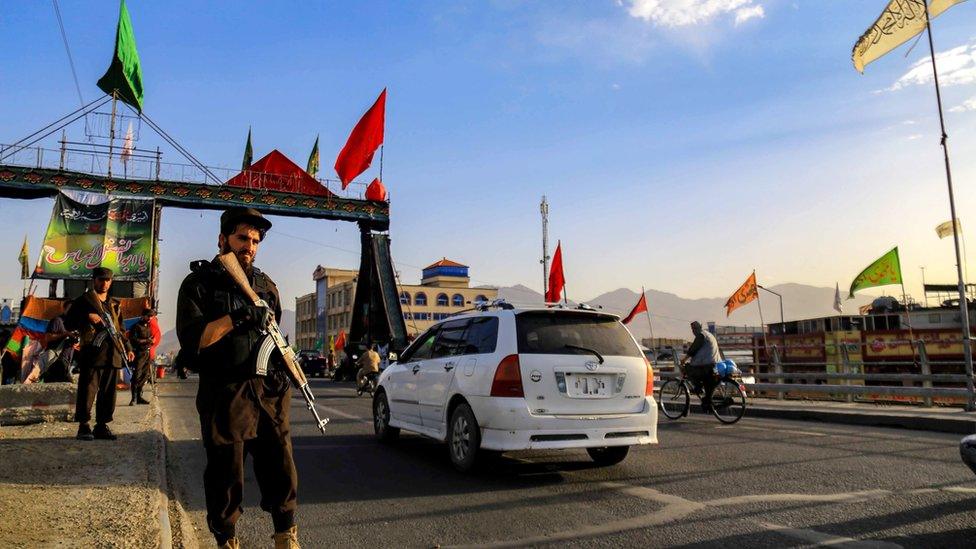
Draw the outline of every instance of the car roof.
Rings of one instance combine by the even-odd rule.
[[[476,309],[461,312],[437,322],[432,326],[436,326],[454,320],[487,316],[517,315],[525,313],[549,313],[553,314],[560,313],[601,316],[606,317],[621,318],[616,314],[601,310],[571,308],[559,306],[553,307],[525,306],[511,306],[507,307],[490,306]]]

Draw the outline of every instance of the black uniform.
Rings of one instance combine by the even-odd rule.
[[[76,356],[80,371],[76,404],[75,421],[85,425],[90,421],[93,402],[97,402],[96,407],[96,424],[104,425],[112,421],[116,402],[116,385],[119,371],[124,364],[122,355],[111,338],[105,325],[92,323],[89,317],[90,312],[101,316],[107,312],[119,335],[124,333],[119,317],[119,302],[109,297],[105,303],[100,302],[93,291],[89,291],[74,300],[64,320],[65,327],[71,331],[78,331],[80,335],[81,350]],[[123,347],[127,353],[128,347]]]
[[[297,475],[293,461],[289,422],[290,384],[281,364],[272,364],[266,377],[255,375],[256,355],[262,337],[256,329],[241,326],[193,356],[193,368],[199,372],[199,386],[196,404],[200,416],[202,436],[207,454],[207,465],[204,475],[209,527],[220,537],[233,537],[235,524],[241,513],[245,454],[252,455],[254,473],[262,494],[261,508],[271,513],[277,532],[284,531],[292,525],[297,504]],[[176,328],[183,352],[196,350],[206,324],[251,304],[216,258],[212,261],[196,261],[191,264],[191,272],[182,283],[178,299]],[[281,309],[277,288],[267,275],[254,268],[249,276],[252,287],[280,321]]]
[[[141,320],[129,331],[129,340],[135,354],[135,358],[132,364],[132,378],[130,383],[133,400],[141,399],[141,392],[145,383],[149,380],[151,372],[150,367],[150,352],[153,342],[152,332],[148,322]]]

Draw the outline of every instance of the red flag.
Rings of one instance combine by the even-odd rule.
[[[548,285],[549,287],[546,293],[545,300],[548,303],[556,303],[560,301],[564,286],[565,281],[563,271],[561,249],[561,241],[557,246],[550,269]]]
[[[634,317],[642,312],[648,312],[648,309],[646,301],[646,296],[642,293],[640,298],[638,302],[626,318],[621,321],[623,324],[627,324],[631,322],[634,318]]]
[[[334,349],[338,352],[343,350],[346,343],[346,338],[344,330],[340,330],[340,331],[334,343]]]
[[[386,89],[384,89],[377,100],[363,116],[352,131],[345,145],[338,155],[335,165],[335,169],[342,182],[342,188],[345,189],[352,180],[363,172],[370,166],[374,153],[384,141],[384,130]]]
[[[386,200],[387,192],[384,185],[379,178],[375,178],[366,189],[365,194],[365,198],[370,201],[383,202]]]

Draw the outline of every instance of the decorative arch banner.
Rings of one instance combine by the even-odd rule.
[[[60,193],[56,199],[34,276],[41,279],[91,279],[92,269],[102,266],[112,270],[117,281],[149,281],[153,260],[153,225],[155,210],[151,200],[113,198],[104,203],[92,205],[80,203]]]

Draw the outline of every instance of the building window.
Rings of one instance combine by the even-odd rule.
[[[484,295],[477,295],[475,298],[475,302],[488,302],[488,298]]]
[[[427,306],[427,298],[426,294],[422,292],[417,292],[419,293],[415,294],[414,303],[418,306]]]
[[[437,295],[437,299],[436,300],[437,306],[441,306],[445,307],[448,306],[449,300],[447,294],[442,293]]]
[[[462,307],[464,304],[464,297],[460,294],[454,294],[452,297],[452,305],[456,307]]]
[[[408,292],[401,292],[399,297],[400,299],[400,303],[403,305],[410,305],[411,301],[410,296]]]

